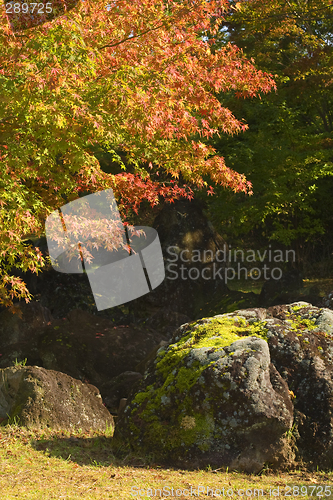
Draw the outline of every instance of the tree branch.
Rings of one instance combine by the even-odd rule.
[[[105,48],[111,48],[119,45],[127,41],[129,41],[144,35],[150,32],[155,31],[158,29],[159,29],[165,25],[167,23],[162,23],[162,24],[156,27],[152,28],[149,29],[136,35],[129,37],[123,39],[118,42],[111,44],[107,44],[98,48],[101,50],[102,50]]]

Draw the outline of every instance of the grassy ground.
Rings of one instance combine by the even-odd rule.
[[[29,500],[68,499],[100,500],[105,499],[125,499],[176,498],[183,500],[190,498],[271,498],[331,498],[329,485],[333,493],[333,473],[318,472],[313,473],[300,470],[288,473],[273,474],[269,469],[263,471],[258,475],[248,475],[240,473],[217,470],[204,470],[188,471],[161,467],[153,463],[152,459],[136,457],[122,450],[112,448],[112,439],[109,433],[72,433],[50,430],[33,432],[15,425],[0,427],[0,500],[19,499]]]

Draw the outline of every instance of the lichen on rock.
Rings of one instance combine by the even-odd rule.
[[[281,437],[293,424],[293,409],[287,385],[271,363],[266,339],[268,330],[265,323],[255,313],[245,315],[232,313],[200,320],[180,327],[175,333],[170,344],[158,351],[155,361],[146,374],[137,393],[126,408],[115,433],[129,440],[133,448],[153,453],[157,458],[181,465],[200,466],[210,464],[222,465],[250,471],[259,471],[266,461],[279,461],[279,457],[286,456],[286,442],[281,446]]]

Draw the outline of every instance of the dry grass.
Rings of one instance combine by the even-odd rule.
[[[19,499],[25,500],[72,499],[98,500],[107,499],[125,499],[176,498],[183,500],[190,498],[240,498],[236,491],[250,489],[251,497],[244,492],[243,498],[262,497],[259,490],[263,489],[264,497],[269,498],[274,496],[269,494],[270,488],[279,488],[279,498],[285,497],[286,485],[307,486],[308,495],[293,495],[292,490],[286,498],[320,498],[318,485],[333,485],[333,474],[321,472],[314,473],[298,471],[290,473],[272,474],[268,469],[259,475],[248,475],[234,472],[206,470],[187,471],[161,467],[152,463],[152,457],[141,458],[130,454],[124,449],[116,449],[109,434],[76,432],[71,434],[60,431],[29,431],[16,425],[10,425],[0,428],[0,500]],[[199,487],[205,489],[199,497],[195,495]],[[332,496],[323,494],[323,498],[333,498]],[[216,496],[211,491],[207,492],[207,488],[211,488]]]

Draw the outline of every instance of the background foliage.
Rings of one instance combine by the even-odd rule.
[[[246,175],[253,185],[253,197],[230,193],[218,187],[216,197],[209,199],[210,214],[215,223],[233,244],[267,245],[268,241],[277,246],[287,246],[296,250],[298,268],[310,269],[312,263],[330,255],[332,251],[331,227],[332,223],[333,154],[332,73],[332,43],[333,11],[332,2],[325,0],[254,0],[237,3],[237,9],[233,10],[222,27],[217,47],[224,46],[228,43],[237,44],[248,58],[254,58],[257,67],[274,75],[277,86],[277,91],[250,101],[238,100],[232,95],[220,95],[220,101],[249,123],[249,130],[244,134],[234,138],[222,137],[213,144],[227,157],[227,165]]]

